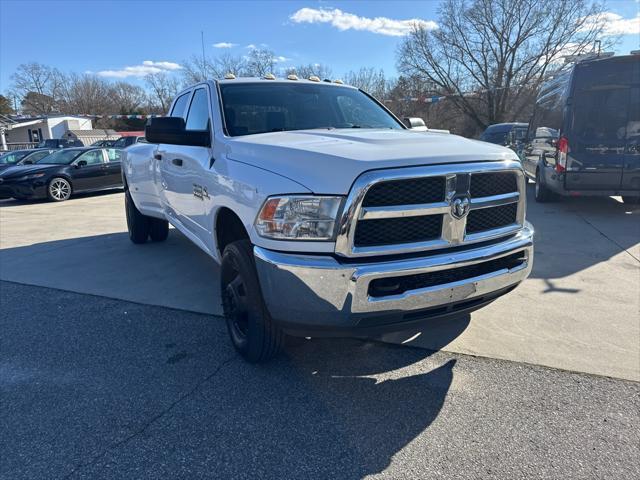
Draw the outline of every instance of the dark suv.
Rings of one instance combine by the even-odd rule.
[[[536,200],[542,202],[551,200],[559,196],[602,196],[621,195],[625,203],[640,204],[640,55],[603,58],[598,57],[583,61],[571,66],[543,86],[539,95],[520,156],[527,175],[536,180]]]
[[[488,126],[482,134],[480,140],[491,143],[510,147],[514,149],[519,142],[523,141],[526,135],[528,124],[526,123],[501,123]]]

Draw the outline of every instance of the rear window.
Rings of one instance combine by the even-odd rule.
[[[596,62],[580,65],[576,68],[572,101],[573,107],[571,122],[569,128],[574,138],[582,140],[587,143],[618,143],[626,138],[633,74],[633,68],[637,68],[637,62],[625,61],[623,62]]]

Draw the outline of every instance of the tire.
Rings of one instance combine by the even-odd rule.
[[[166,220],[155,218],[147,217],[149,224],[149,235],[151,240],[155,242],[161,242],[166,240],[168,236],[169,230],[169,222]]]
[[[633,205],[640,205],[640,196],[622,196],[623,202],[624,204]]]
[[[130,240],[135,244],[141,244],[146,242],[150,232],[150,226],[149,217],[141,214],[135,205],[130,195],[129,191],[125,191],[125,207],[127,224]]]
[[[56,177],[49,181],[47,188],[47,195],[48,199],[52,201],[59,202],[65,201],[69,199],[71,195],[72,191],[72,186],[69,180],[62,177]]]
[[[541,179],[540,171],[539,169],[536,170],[535,187],[535,198],[536,202],[541,203],[551,202],[554,198],[553,194],[543,183]]]
[[[224,314],[233,346],[245,360],[251,363],[263,363],[275,357],[282,350],[285,334],[272,320],[264,303],[255,267],[251,242],[247,240],[240,240],[230,243],[224,250],[221,265],[221,292]]]

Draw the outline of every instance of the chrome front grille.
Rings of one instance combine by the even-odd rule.
[[[336,241],[336,253],[344,256],[353,257],[410,252],[443,248],[493,239],[515,233],[523,226],[525,213],[524,178],[520,164],[516,161],[501,161],[422,167],[415,167],[365,173],[357,179],[347,201],[339,223],[339,231]]]

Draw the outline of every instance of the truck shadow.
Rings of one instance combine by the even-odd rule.
[[[252,441],[259,441],[249,452],[239,454],[238,465],[270,465],[270,478],[290,478],[294,471],[296,477],[358,479],[384,471],[396,455],[431,426],[441,412],[453,381],[456,359],[429,359],[433,352],[348,339],[313,340],[288,348],[284,358],[265,368],[257,368],[242,364],[236,367],[241,377],[262,392],[261,398],[232,393],[223,403],[235,405],[239,413],[249,411],[248,427],[235,424],[237,438],[243,438],[247,429],[254,433]],[[198,444],[211,445],[207,431],[220,426],[212,424],[203,429]]]

